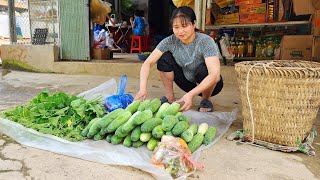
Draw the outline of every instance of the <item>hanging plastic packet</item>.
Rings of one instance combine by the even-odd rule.
[[[108,47],[106,48],[114,49],[114,43],[115,43],[113,38],[113,34],[107,31],[105,33],[106,40],[105,38],[105,45]]]
[[[134,99],[132,95],[130,94],[124,94],[126,88],[127,82],[127,77],[126,75],[122,75],[120,78],[118,89],[118,94],[107,97],[103,103],[107,111],[110,112],[116,109],[121,108],[125,108],[130,104],[132,103]]]
[[[170,173],[173,178],[177,178],[182,176],[193,171],[197,168],[201,169],[205,168],[203,166],[192,159],[192,156],[187,144],[186,143],[183,139],[167,135],[163,135],[161,139],[161,142],[159,142],[151,158],[152,163],[158,166],[163,168]]]

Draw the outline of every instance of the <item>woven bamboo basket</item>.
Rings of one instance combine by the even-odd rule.
[[[235,64],[242,102],[243,124],[243,129],[256,139],[286,146],[297,147],[302,140],[306,137],[311,129],[318,112],[320,104],[320,63],[301,61],[294,61],[285,60],[281,61],[258,61],[242,62]],[[250,112],[249,102],[250,102],[252,111]]]

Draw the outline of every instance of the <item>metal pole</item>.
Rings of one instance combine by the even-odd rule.
[[[12,44],[16,42],[17,42],[16,27],[15,10],[15,0],[9,0],[8,3],[9,22],[9,24],[10,30],[9,28],[10,34],[10,43]]]
[[[117,0],[118,2],[118,7],[117,11],[119,15],[119,17],[122,21],[123,19],[122,20],[121,9],[121,0]]]

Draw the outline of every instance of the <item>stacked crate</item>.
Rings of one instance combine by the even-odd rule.
[[[267,10],[266,3],[262,3],[262,0],[236,0],[236,6],[239,6],[240,22],[240,24],[250,24],[261,23],[266,22],[266,16]]]

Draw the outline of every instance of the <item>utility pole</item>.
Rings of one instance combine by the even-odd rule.
[[[16,27],[15,10],[15,0],[8,0],[8,6],[9,20],[9,24],[10,30],[9,28],[10,34],[10,43],[12,44],[16,42],[17,42]]]

